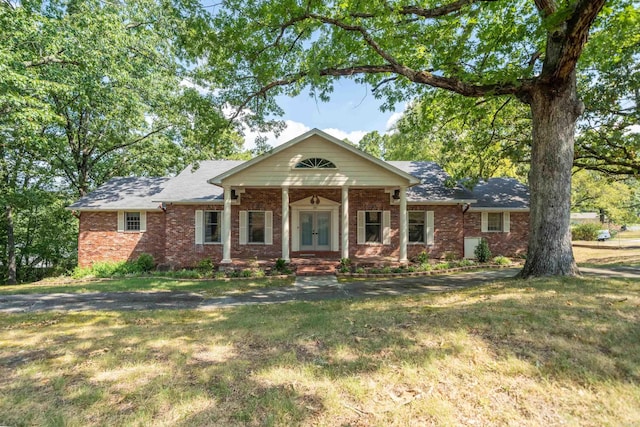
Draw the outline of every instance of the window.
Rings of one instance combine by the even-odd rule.
[[[141,231],[141,217],[140,212],[125,212],[125,231]]]
[[[382,211],[365,211],[365,241],[369,243],[382,243]]]
[[[409,242],[414,243],[424,243],[425,233],[425,215],[423,211],[408,211],[408,236]]]
[[[295,165],[295,169],[335,169],[336,167],[334,163],[325,159],[319,158],[310,158],[301,161]]]
[[[265,243],[265,211],[249,211],[248,214],[248,243]]]
[[[502,213],[491,213],[491,212],[487,214],[487,231],[492,232],[498,232],[502,231],[503,222],[503,218]]]
[[[220,219],[221,219],[220,211],[205,211],[204,216],[204,243],[220,243],[221,241]]]

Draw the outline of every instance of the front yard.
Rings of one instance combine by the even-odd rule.
[[[633,425],[640,417],[640,282],[631,280],[541,279],[524,282],[509,281],[443,294],[363,300],[252,306],[214,311],[167,311],[56,313],[0,315],[0,424],[13,425],[426,425]]]

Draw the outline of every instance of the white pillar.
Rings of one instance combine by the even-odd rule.
[[[342,233],[341,258],[349,258],[349,198],[348,196],[349,192],[349,188],[345,185],[342,189]]]
[[[399,261],[403,263],[407,262],[407,251],[408,237],[407,214],[407,206],[406,191],[406,187],[400,187],[399,195],[400,197],[400,204],[399,208],[400,212],[400,219],[399,224],[400,230],[399,234],[400,238]]]
[[[288,187],[282,187],[282,253],[281,258],[287,262],[291,261],[290,260],[290,250],[289,246],[290,236],[289,199],[289,191]]]
[[[232,262],[231,257],[231,201],[232,203],[231,194],[231,187],[224,187],[224,199],[223,222],[222,232],[223,234],[222,238],[223,242],[223,258],[221,262],[223,264],[228,264]]]

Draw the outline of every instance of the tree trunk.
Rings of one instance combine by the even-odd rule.
[[[13,285],[17,284],[16,273],[16,253],[14,232],[14,228],[12,210],[12,206],[5,206],[5,213],[6,224],[7,244],[8,266],[7,281],[8,285]]]
[[[577,99],[575,73],[563,87],[540,84],[531,91],[529,101],[532,114],[532,140],[531,167],[529,182],[531,194],[530,209],[529,242],[527,260],[520,274],[522,278],[534,276],[571,276],[579,274],[572,252],[570,223],[571,177],[574,152],[574,134],[576,121],[582,112],[582,103]]]

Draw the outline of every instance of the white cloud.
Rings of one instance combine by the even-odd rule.
[[[394,112],[389,118],[386,123],[385,127],[385,131],[387,132],[391,131],[399,119],[403,116],[404,112],[403,111],[401,112]]]
[[[311,129],[310,127],[302,123],[291,120],[285,120],[285,127],[277,138],[273,132],[263,133],[254,132],[247,130],[245,132],[245,149],[251,149],[255,147],[255,139],[259,136],[266,137],[266,142],[270,145],[274,147],[278,146],[288,141],[297,137]],[[341,140],[345,138],[352,142],[357,144],[368,131],[358,130],[349,132],[334,128],[326,128],[321,130]]]

